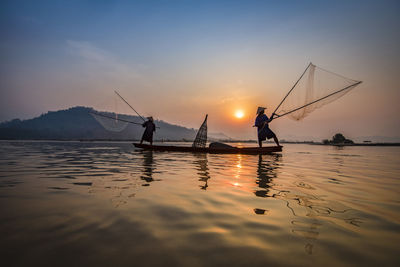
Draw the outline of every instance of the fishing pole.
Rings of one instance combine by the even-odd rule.
[[[331,96],[344,91],[352,87],[354,87],[362,83],[362,81],[359,81],[342,89],[338,91],[332,93],[323,97],[313,101],[309,103],[297,108],[280,115],[276,114],[273,115],[277,117],[275,118],[279,118],[281,117],[289,114],[294,112],[311,105],[315,103],[325,99]]]
[[[116,118],[109,116],[94,112],[89,111],[89,113],[99,116],[107,118],[114,120],[130,123],[143,126],[143,124],[141,123],[134,122],[127,120]],[[156,126],[157,129],[160,129],[160,127]]]
[[[280,103],[276,108],[272,114],[271,119],[273,119],[276,114],[275,113],[285,100],[296,86],[301,79],[303,77],[307,70],[312,64],[311,61],[300,77],[293,86],[288,92],[285,97],[284,97]]]
[[[113,91],[130,107],[145,123],[146,120],[132,107],[117,91]]]

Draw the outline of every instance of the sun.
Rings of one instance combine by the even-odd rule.
[[[236,118],[240,119],[244,117],[244,112],[241,110],[237,110],[234,115],[235,115]]]

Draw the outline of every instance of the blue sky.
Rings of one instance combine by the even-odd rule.
[[[253,109],[258,105],[275,106],[310,61],[325,68],[364,82],[362,86],[338,102],[317,112],[298,125],[285,119],[275,124],[276,130],[286,133],[325,136],[339,128],[350,136],[363,135],[400,136],[399,109],[397,102],[400,97],[398,75],[400,54],[399,17],[400,5],[398,1],[2,1],[0,15],[0,74],[1,80],[0,121],[16,118],[31,118],[47,111],[81,105],[98,107],[116,88],[146,115],[153,115],[166,121],[196,128],[205,113],[210,113],[210,126],[217,131],[222,131],[234,137],[253,137],[251,126]],[[239,122],[229,117],[237,107],[247,111],[245,119]]]

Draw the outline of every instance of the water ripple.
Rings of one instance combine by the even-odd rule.
[[[0,244],[7,257],[17,259],[17,265],[61,265],[73,265],[77,260],[83,265],[148,265],[217,266],[224,265],[259,266],[270,264],[275,266],[346,265],[359,264],[374,265],[383,262],[393,265],[398,261],[397,245],[400,241],[400,180],[400,152],[398,148],[379,148],[351,147],[339,149],[326,146],[286,145],[282,154],[272,155],[227,155],[156,152],[135,150],[130,143],[84,142],[0,142],[0,193],[2,212],[0,216]],[[91,255],[100,255],[95,259],[84,252],[89,248]]]

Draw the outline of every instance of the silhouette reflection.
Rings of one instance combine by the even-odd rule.
[[[203,182],[205,184],[201,184],[199,187],[203,190],[207,190],[208,186],[208,181],[210,178],[208,163],[207,154],[195,154],[196,161],[195,159],[194,163],[196,167],[197,173],[199,176],[199,181]]]
[[[256,173],[257,175],[256,183],[260,189],[253,193],[258,197],[271,197],[286,202],[286,206],[291,212],[293,216],[290,222],[292,234],[305,239],[305,244],[304,249],[307,254],[313,254],[314,245],[320,233],[320,230],[323,226],[322,217],[328,217],[333,219],[337,219],[339,223],[343,222],[349,224],[359,227],[362,222],[360,218],[354,215],[353,210],[338,202],[329,200],[323,196],[319,196],[314,193],[315,188],[303,181],[297,181],[292,185],[285,185],[283,188],[272,181],[278,178],[277,170],[279,169],[280,155],[268,156],[259,155],[258,165]],[[258,208],[254,208],[254,213],[260,215],[266,214],[267,210]]]
[[[153,173],[155,169],[154,164],[153,151],[149,150],[151,151],[142,151],[143,157],[143,168],[141,178],[143,180],[147,183],[145,184],[142,185],[144,186],[149,186],[149,182],[150,183],[154,181],[153,177]]]
[[[271,197],[285,201],[287,206],[295,218],[290,221],[292,228],[292,233],[298,236],[305,238],[305,246],[304,248],[306,253],[312,255],[314,244],[313,240],[317,239],[319,235],[318,229],[322,224],[317,219],[316,212],[313,208],[313,202],[317,200],[317,198],[309,194],[305,194],[303,193],[299,194],[285,190],[286,191],[280,190],[276,187],[273,186],[272,180],[277,177],[277,170],[279,167],[280,155],[274,155],[263,158],[263,156],[259,155],[256,184],[263,189],[255,191],[255,195],[258,197]],[[300,182],[295,185],[300,188],[313,189],[303,182]],[[259,215],[265,214],[267,210],[256,208],[255,207],[254,212]],[[269,195],[269,190],[273,190],[275,193]]]
[[[281,157],[280,153],[275,155],[259,155],[257,171],[257,178],[256,183],[261,189],[254,192],[257,197],[272,197],[268,195],[268,194],[272,179],[277,177],[277,170],[279,167],[279,162]],[[260,213],[255,212],[259,215]],[[264,161],[263,159],[264,156]]]

